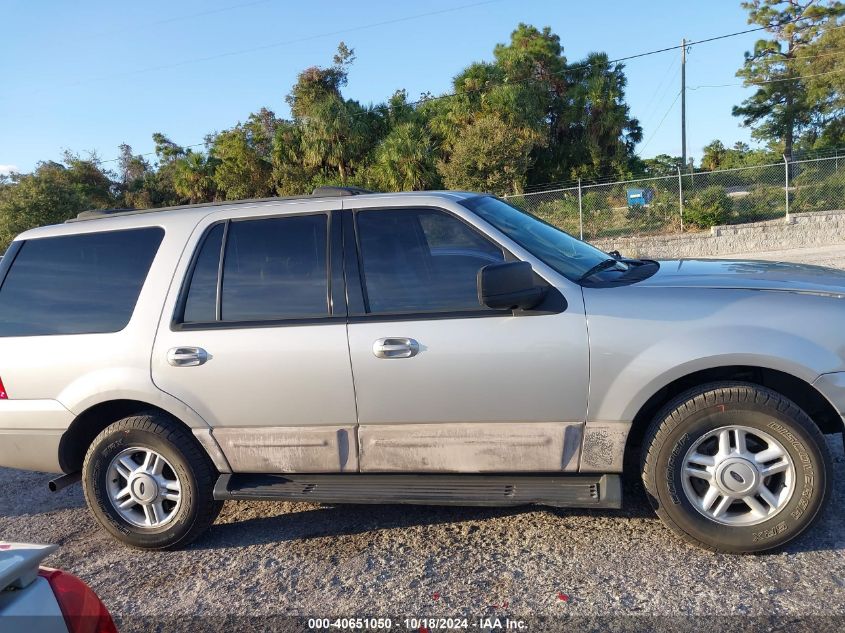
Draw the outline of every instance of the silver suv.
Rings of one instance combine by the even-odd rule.
[[[336,502],[620,507],[623,460],[633,455],[656,513],[682,538],[709,549],[746,553],[780,546],[804,531],[820,513],[831,490],[831,463],[823,433],[841,433],[845,408],[845,275],[825,268],[743,261],[648,261],[609,255],[491,196],[457,192],[370,194],[352,189],[324,189],[311,196],[140,211],[88,212],[67,224],[30,230],[12,242],[0,267],[0,465],[66,474],[51,483],[55,489],[81,478],[91,511],[108,532],[129,545],[156,550],[183,546],[209,528],[227,498]]]

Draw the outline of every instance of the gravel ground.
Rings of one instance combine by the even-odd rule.
[[[781,552],[754,556],[718,555],[699,550],[676,539],[651,513],[639,484],[628,483],[623,511],[451,508],[387,506],[326,506],[293,503],[229,502],[208,534],[186,550],[167,553],[147,553],[120,546],[99,529],[85,507],[80,485],[55,493],[47,492],[48,475],[0,468],[0,534],[3,539],[60,543],[61,548],[47,563],[79,575],[95,589],[126,630],[153,630],[153,622],[166,623],[170,630],[192,621],[187,630],[199,630],[197,618],[228,615],[381,616],[564,616],[569,617],[740,615],[784,619],[845,614],[845,461],[841,435],[828,436],[834,460],[836,489],[829,507],[815,527]],[[531,630],[550,630],[563,619],[557,617]],[[733,618],[748,623],[756,619]]]
[[[526,618],[529,630],[604,630],[610,626],[629,629],[768,630],[845,630],[845,460],[841,435],[829,436],[835,471],[835,487],[829,507],[814,528],[780,553],[751,556],[710,554],[679,541],[653,515],[635,478],[627,479],[623,511],[453,508],[389,506],[326,506],[288,503],[229,502],[210,532],[186,550],[168,553],[145,553],[120,546],[99,529],[86,509],[79,485],[54,494],[47,491],[48,475],[0,468],[0,535],[1,539],[56,543],[62,548],[46,562],[79,575],[95,589],[126,631],[266,630],[267,621],[225,620],[234,616],[393,616],[395,631],[398,617],[457,616],[469,618],[470,631],[479,617]],[[273,622],[273,630],[302,625],[285,620]],[[822,259],[816,252],[805,258],[788,254],[795,261]],[[840,252],[825,252],[825,259],[839,259]]]

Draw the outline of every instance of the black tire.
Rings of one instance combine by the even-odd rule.
[[[827,502],[830,490],[832,473],[831,458],[823,435],[806,413],[789,399],[767,388],[750,383],[724,382],[705,385],[685,392],[667,404],[656,416],[645,436],[642,447],[642,479],[651,504],[664,523],[686,541],[712,551],[746,553],[774,549],[792,540],[812,525]],[[688,449],[709,432],[730,425],[738,425],[767,433],[779,443],[791,460],[795,470],[793,493],[777,513],[756,525],[726,525],[704,515],[693,504],[684,489],[682,469]]]
[[[218,515],[224,503],[213,500],[213,489],[218,473],[207,455],[194,437],[172,418],[159,412],[147,412],[125,418],[110,425],[95,438],[88,450],[84,460],[82,478],[85,497],[89,507],[97,520],[112,536],[130,546],[150,550],[167,550],[185,546],[207,530]],[[171,466],[181,485],[181,501],[173,517],[167,524],[156,528],[136,526],[122,517],[115,508],[109,497],[108,469],[113,459],[126,449],[135,447],[147,448],[161,455]]]

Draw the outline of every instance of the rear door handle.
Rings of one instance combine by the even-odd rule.
[[[198,366],[204,364],[209,358],[208,354],[204,349],[196,347],[176,347],[170,349],[167,353],[167,360],[170,365],[177,367],[183,367]]]
[[[378,358],[388,359],[397,358],[408,358],[417,355],[420,350],[419,343],[414,339],[403,337],[387,337],[376,340],[373,345],[373,354]]]

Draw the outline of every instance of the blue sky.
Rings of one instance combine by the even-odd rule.
[[[96,1],[0,0],[0,59],[3,63],[3,88],[0,92],[0,170],[30,171],[39,160],[58,159],[63,149],[94,151],[105,161],[117,156],[119,143],[128,142],[136,152],[152,152],[151,134],[159,130],[184,145],[202,142],[206,133],[229,127],[264,106],[286,116],[285,97],[301,68],[329,64],[339,39],[355,49],[357,56],[345,94],[366,103],[384,101],[395,89],[405,87],[412,98],[427,90],[436,94],[449,90],[452,77],[471,61],[490,59],[496,42],[506,42],[518,22],[551,27],[560,37],[570,63],[597,49],[615,58],[699,39],[748,28],[738,0],[705,2],[594,0],[590,2],[539,0],[500,0],[479,5],[480,0],[429,0],[425,3],[370,0],[366,3],[314,0],[306,3],[277,0],[149,0],[133,3]],[[679,90],[679,50],[627,62],[628,102],[645,129],[639,150],[644,158],[661,153],[680,154],[680,101],[669,109]],[[727,144],[749,139],[749,133],[730,112],[751,90],[736,86],[688,91],[687,99],[688,151],[699,158],[702,147],[717,136]],[[734,73],[757,37],[751,34],[692,47],[687,64],[687,86],[737,83]]]

